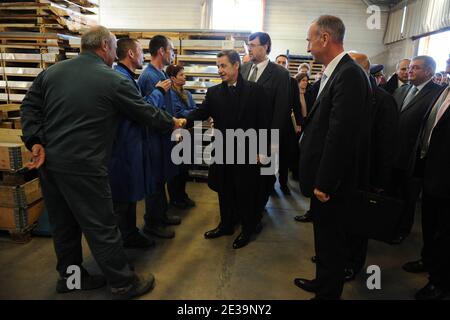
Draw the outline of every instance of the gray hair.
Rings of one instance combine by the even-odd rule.
[[[396,65],[396,70],[398,70],[401,62],[403,61],[407,61],[410,62],[411,60],[407,58],[406,58],[399,60],[397,64]]]
[[[345,26],[342,20],[336,16],[328,15],[322,15],[317,19],[312,22],[317,25],[319,34],[323,32],[328,32],[333,40],[338,43],[343,44],[345,33]]]
[[[81,51],[90,51],[95,50],[101,47],[103,41],[107,41],[110,45],[112,43],[113,37],[110,31],[106,28],[102,26],[96,26],[91,28],[81,36]]]
[[[426,68],[427,68],[434,74],[436,70],[436,64],[435,60],[431,57],[426,55],[421,55],[423,56],[417,56],[412,59],[413,61],[416,60],[421,60]]]
[[[311,67],[309,63],[301,63],[298,68],[298,70],[299,70],[304,67],[308,69],[309,70],[311,70]]]

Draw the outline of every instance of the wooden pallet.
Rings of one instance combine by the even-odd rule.
[[[42,198],[34,203],[25,208],[6,208],[0,207],[0,230],[4,230],[9,232],[12,240],[17,243],[28,243],[31,239],[31,233],[32,229],[36,226],[38,220],[42,213],[44,209],[44,202]]]

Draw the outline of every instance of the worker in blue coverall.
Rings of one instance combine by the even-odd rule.
[[[149,155],[150,174],[151,193],[146,196],[146,209],[144,217],[145,223],[143,232],[160,238],[172,238],[176,235],[174,231],[166,228],[169,225],[176,225],[181,223],[180,217],[167,215],[168,205],[165,189],[165,183],[170,180],[178,174],[178,167],[171,160],[171,150],[175,142],[171,141],[171,133],[164,134],[147,127],[147,136],[145,140],[147,151]],[[138,84],[145,99],[149,102],[173,115],[173,109],[170,91],[171,83],[164,71],[164,67],[170,64],[174,57],[174,50],[173,45],[169,39],[161,35],[156,35],[151,40],[149,46],[151,57],[151,62],[144,70],[138,80]]]
[[[124,117],[120,122],[116,135],[108,168],[114,208],[118,221],[118,226],[120,230],[125,248],[146,248],[154,246],[154,241],[140,234],[136,224],[136,207],[137,201],[142,200],[150,190],[146,183],[150,174],[144,167],[150,167],[144,163],[149,160],[144,151],[143,140],[146,133],[145,127]],[[140,44],[137,40],[128,38],[118,39],[116,52],[119,60],[118,64],[113,68],[128,79],[140,94],[140,89],[135,79],[135,70],[143,67],[144,56],[142,48]]]

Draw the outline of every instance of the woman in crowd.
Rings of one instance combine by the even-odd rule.
[[[197,108],[196,104],[193,99],[191,93],[183,88],[186,82],[186,78],[183,67],[179,65],[169,65],[165,71],[172,82],[172,86],[170,90],[173,108],[173,116],[176,117],[185,118],[189,112]],[[195,202],[189,198],[186,192],[186,183],[188,179],[188,169],[187,165],[181,164],[179,169],[179,174],[170,181],[167,184],[170,202],[173,206],[182,209],[184,209],[195,206]]]

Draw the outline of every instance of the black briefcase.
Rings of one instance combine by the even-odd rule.
[[[345,225],[346,231],[355,235],[388,243],[392,241],[396,235],[403,209],[404,201],[384,195],[365,191],[355,191],[349,199],[349,209],[346,214]]]

